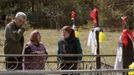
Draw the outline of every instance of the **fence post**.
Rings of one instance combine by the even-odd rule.
[[[97,52],[96,61],[96,69],[100,69],[101,67],[101,62],[100,55],[99,42],[99,35],[100,29],[98,30],[99,29],[95,29],[96,31],[95,30],[96,38],[97,45],[97,49],[96,52],[97,50],[96,54]],[[97,27],[96,26],[96,28],[97,28]]]
[[[96,69],[100,69],[101,67],[101,63],[100,54],[99,41],[99,37],[100,27],[95,27],[95,31],[96,37],[97,46],[96,55],[97,53],[96,60]],[[96,75],[102,75],[98,73],[97,73]]]

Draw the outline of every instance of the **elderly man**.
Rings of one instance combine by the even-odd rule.
[[[24,36],[23,36],[25,29],[22,27],[25,25],[27,17],[25,13],[21,12],[18,12],[15,16],[14,20],[13,20],[9,23],[6,25],[5,30],[5,35],[4,50],[4,54],[22,54],[23,47],[24,41]],[[21,63],[18,62],[22,62],[22,57],[18,57],[14,56],[13,57],[9,56],[11,57],[5,57],[6,63],[6,69],[9,70],[7,69],[21,70],[22,68],[22,67]]]

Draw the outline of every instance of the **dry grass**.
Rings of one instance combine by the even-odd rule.
[[[57,47],[57,43],[58,41],[61,37],[61,32],[58,30],[44,29],[46,30],[39,29],[39,33],[40,32],[42,37],[42,41],[45,45],[47,50],[49,53],[50,55],[52,51],[53,52],[54,52],[55,55],[56,53]],[[117,47],[118,40],[120,33],[121,32],[105,32],[106,34],[106,41],[102,43],[101,42],[100,48],[101,54],[115,54],[115,51]],[[85,55],[86,54],[90,54],[89,51],[89,47],[87,47],[87,42],[89,31],[90,30],[85,29],[87,30],[81,29],[80,32],[80,36],[79,38]],[[4,37],[4,29],[1,29],[0,32],[0,48],[1,54],[3,53],[3,49]],[[26,31],[24,35],[25,39],[25,43],[29,41],[29,37],[32,30],[33,29]]]
[[[41,29],[39,30],[40,32],[42,37],[42,41],[45,45],[46,48],[48,52],[48,54],[56,54],[57,52],[57,43],[61,36],[60,33],[61,35],[60,31],[56,30],[46,29],[45,30]],[[101,54],[115,54],[117,46],[118,40],[120,33],[121,32],[106,32],[106,41],[100,45],[100,50]],[[83,50],[83,54],[90,54],[90,51],[88,47],[87,46],[87,40],[89,32],[89,31],[88,29],[84,30],[86,29],[80,29],[80,38],[79,36],[80,40]],[[4,29],[1,29],[0,32],[0,53],[3,54],[3,46],[2,48],[4,41]],[[28,42],[30,34],[30,33],[32,30],[33,29],[26,31],[24,35],[25,37],[25,43]],[[114,61],[114,58],[109,60],[112,61],[112,65]]]

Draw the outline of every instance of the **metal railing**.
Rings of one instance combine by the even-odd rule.
[[[113,62],[114,65],[114,63],[115,55],[89,55],[73,54],[57,55],[28,55],[12,54],[9,54],[5,55],[0,55],[0,58],[7,57],[13,57],[13,56],[17,57],[34,56],[46,56],[49,58],[44,62],[45,64],[45,69],[43,70],[24,70],[26,71],[20,70],[5,70],[4,68],[2,69],[1,67],[0,74],[0,75],[3,74],[15,74],[19,75],[18,74],[26,75],[33,74],[31,75],[37,74],[35,75],[42,74],[46,74],[44,75],[49,74],[47,75],[56,74],[54,75],[58,74],[56,75],[63,74],[77,74],[79,73],[81,75],[118,75],[124,73],[124,75],[127,75],[127,72],[130,71],[134,71],[134,70],[127,69],[115,70],[113,69],[113,65],[111,63],[112,62]],[[69,57],[74,56],[82,56],[83,58],[83,60],[81,61],[66,61],[66,63],[77,62],[81,64],[80,67],[82,67],[78,70],[61,70],[59,66],[62,61],[57,61],[57,57],[59,56],[65,56]],[[96,69],[96,62],[95,57],[96,57],[99,56],[101,57],[101,69]],[[6,62],[8,61],[1,60],[0,63],[3,64],[8,63],[12,63],[10,62]],[[16,62],[19,63],[26,63],[24,62]],[[111,61],[110,61],[112,57],[113,61]],[[14,63],[16,63],[15,61]],[[110,62],[109,64],[108,62],[109,62]]]
[[[67,57],[77,56],[75,57],[80,56],[84,57],[83,58],[82,61],[67,61],[64,63],[69,63],[76,62],[81,63],[81,69],[95,69],[96,67],[96,59],[95,58],[99,56],[101,57],[101,68],[110,68],[108,69],[113,68],[113,64],[111,64],[111,62],[115,63],[114,62],[115,55],[88,55],[74,54],[67,54],[61,55],[63,54],[59,55],[44,55],[46,54],[42,55],[35,55],[37,54],[33,55],[35,54],[30,55],[26,54],[28,55],[13,54],[7,54],[5,55],[0,55],[0,57],[15,57],[13,56],[18,57],[22,56],[20,57],[30,56],[45,56],[43,57],[47,56],[49,58],[45,61],[46,67],[46,69],[52,69],[50,70],[54,69],[58,69],[56,68],[60,66],[58,65],[64,61],[59,61],[57,60],[59,56],[61,57],[65,56],[64,57],[68,56]],[[3,60],[4,61],[0,61],[0,63],[10,63],[12,62],[8,62]],[[112,59],[114,60],[110,61],[108,60],[112,58]],[[16,62],[19,63],[26,63],[24,62]],[[15,61],[14,63],[16,63]]]
[[[41,75],[39,74],[43,75],[46,74],[44,75],[49,75],[54,74],[52,75],[66,74],[74,74],[78,75],[76,74],[85,75],[123,75],[121,74],[126,75],[127,75],[127,71],[128,72],[134,71],[134,69],[122,69],[118,70],[108,69],[98,69],[96,70],[52,70],[54,71],[46,70],[29,70],[21,71],[23,70],[18,70],[12,71],[14,70],[6,71],[0,71],[0,75],[10,74],[17,75]]]

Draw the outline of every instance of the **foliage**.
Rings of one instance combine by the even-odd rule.
[[[14,14],[19,11],[21,11],[25,12],[28,16],[28,18],[32,27],[50,28],[56,28],[56,29],[60,28],[64,25],[72,25],[71,16],[71,11],[74,10],[76,11],[76,17],[77,15],[76,21],[76,25],[85,25],[90,21],[91,21],[89,14],[90,12],[93,8],[95,6],[99,7],[99,20],[100,26],[111,27],[120,27],[121,25],[120,21],[120,17],[123,15],[125,15],[130,12],[133,12],[134,8],[134,1],[132,0],[1,0],[0,5],[0,12],[1,16],[3,15]]]

